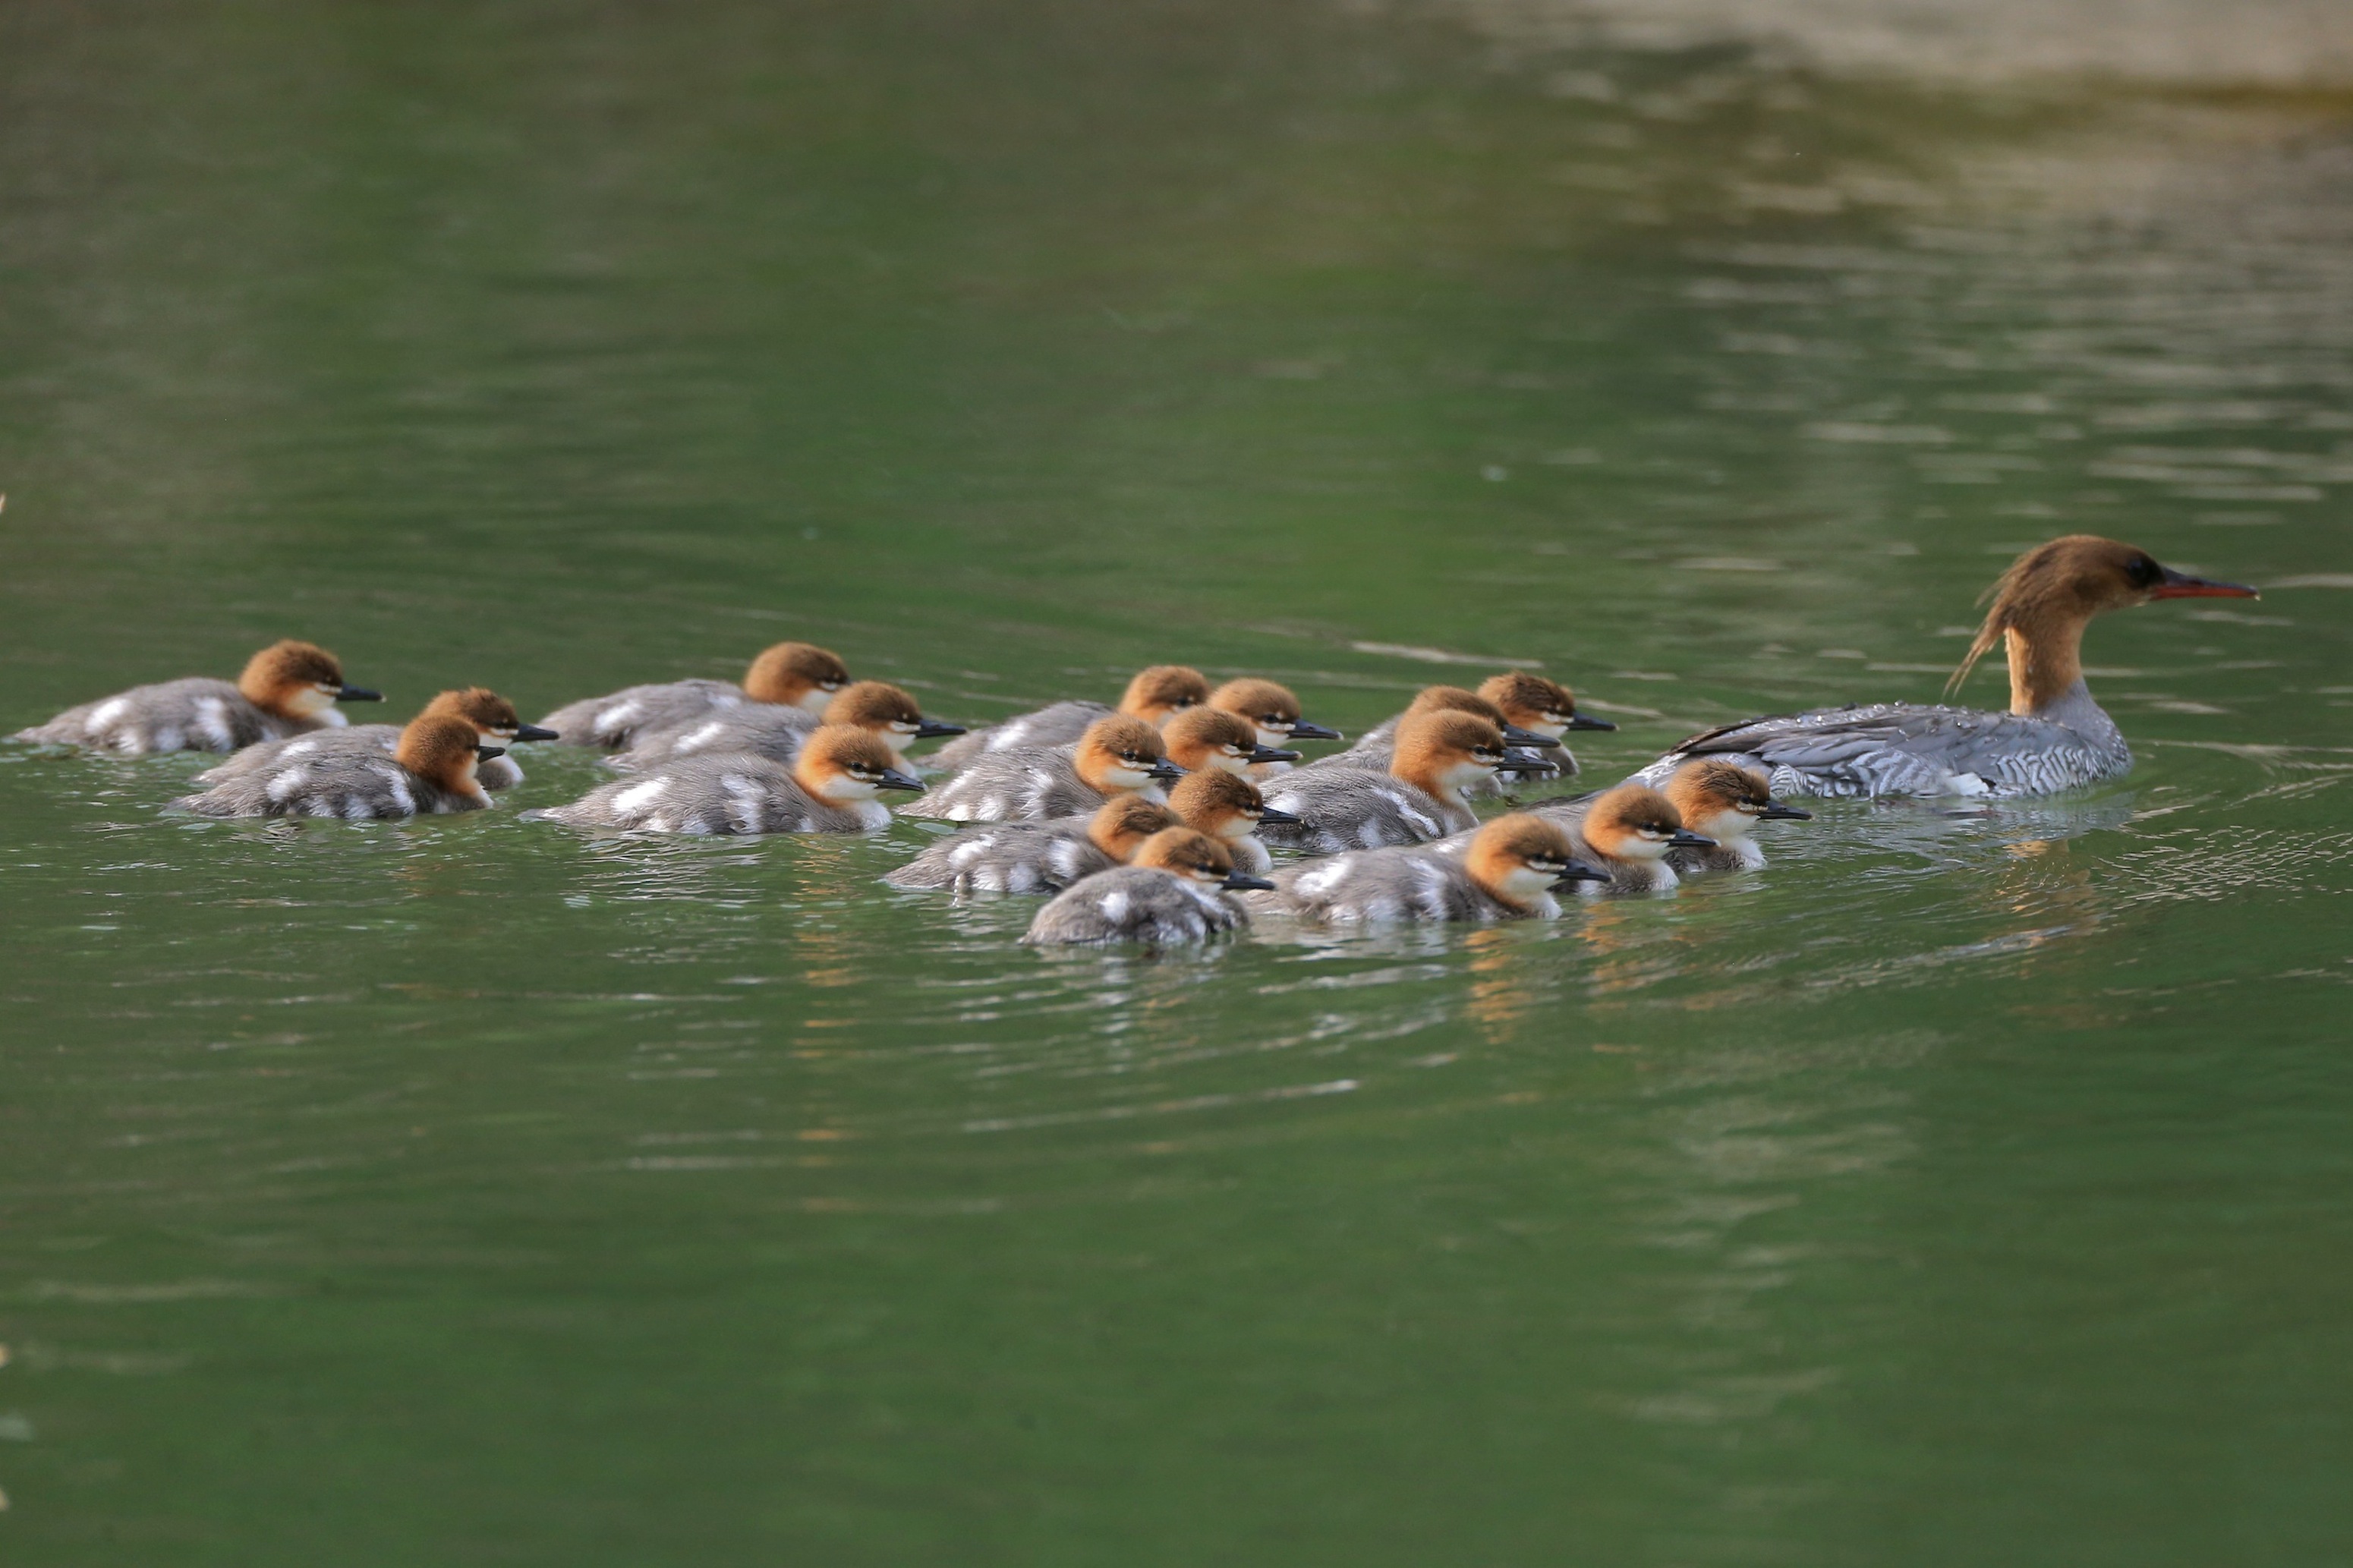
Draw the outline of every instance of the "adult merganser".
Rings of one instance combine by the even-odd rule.
[[[1022,941],[1030,946],[1135,942],[1161,947],[1200,941],[1248,925],[1248,914],[1220,889],[1266,889],[1266,880],[1234,870],[1229,852],[1220,842],[1188,828],[1172,828],[1155,835],[1140,848],[1133,864],[1106,870],[1071,885],[1040,910]]]
[[[1160,730],[1169,761],[1189,773],[1213,768],[1241,777],[1251,777],[1254,765],[1296,762],[1303,754],[1294,750],[1280,749],[1262,743],[1253,721],[1234,713],[1209,707],[1197,707],[1175,715]]]
[[[1664,794],[1630,781],[1589,798],[1573,820],[1548,813],[1564,828],[1578,858],[1608,873],[1604,880],[1579,885],[1580,894],[1664,891],[1678,886],[1678,877],[1666,858],[1674,850],[1715,848],[1715,840],[1686,828],[1674,804]]]
[[[318,731],[250,745],[232,754],[229,760],[195,776],[194,784],[210,785],[251,773],[273,772],[328,756],[395,755],[405,731],[392,724],[366,724]],[[488,689],[475,688],[440,691],[416,717],[455,717],[473,723],[482,742],[505,748],[517,742],[556,740],[556,732],[521,721],[513,704]],[[501,791],[522,782],[524,776],[510,752],[480,762],[475,779],[486,791]]]
[[[1206,677],[1187,666],[1147,667],[1131,679],[1116,709],[1089,700],[1064,700],[976,730],[934,752],[932,761],[942,769],[961,769],[984,754],[1006,751],[1067,746],[1076,742],[1092,723],[1117,712],[1159,727],[1176,713],[1205,703],[1211,692]]]
[[[892,811],[875,797],[884,789],[922,792],[923,783],[897,768],[895,752],[878,735],[853,726],[829,724],[810,734],[792,766],[744,754],[682,757],[634,778],[603,785],[577,802],[533,815],[568,825],[690,835],[877,832],[891,825]]]
[[[1773,798],[1766,774],[1713,756],[1689,762],[1670,775],[1663,791],[1687,829],[1715,840],[1714,847],[1682,847],[1669,851],[1668,863],[1681,874],[1762,868],[1767,858],[1752,834],[1757,823],[1774,820],[1810,820],[1812,814]]]
[[[909,889],[1050,894],[1086,876],[1128,862],[1151,835],[1183,824],[1172,807],[1127,794],[1107,802],[1090,816],[1043,822],[994,823],[965,828],[929,846],[913,859],[883,879],[894,887]]]
[[[1228,681],[1210,694],[1208,706],[1246,718],[1255,728],[1259,743],[1269,748],[1282,748],[1302,741],[1337,741],[1345,738],[1341,731],[1304,721],[1300,702],[1290,689],[1275,681],[1256,678],[1240,678]],[[1253,766],[1250,777],[1263,780],[1290,770],[1290,762],[1275,761]]]
[[[632,746],[608,759],[610,766],[632,772],[685,755],[744,752],[790,763],[809,733],[824,724],[852,724],[880,735],[898,754],[900,767],[907,768],[906,748],[921,741],[965,734],[964,727],[925,717],[913,696],[898,686],[877,680],[862,680],[846,687],[831,698],[819,715],[801,707],[763,703],[712,711],[673,727],[638,731]]]
[[[205,792],[173,802],[174,808],[209,816],[299,816],[363,820],[478,810],[492,804],[475,775],[479,762],[501,756],[501,749],[480,744],[480,733],[468,719],[438,714],[418,717],[401,731],[396,752],[388,758],[371,746],[351,749],[225,779]]]
[[[1400,723],[1388,771],[1318,764],[1296,770],[1271,783],[1264,791],[1269,804],[1298,818],[1298,823],[1261,826],[1261,835],[1272,845],[1324,853],[1430,841],[1477,824],[1464,795],[1467,789],[1493,777],[1499,771],[1549,768],[1549,764],[1509,753],[1501,730],[1475,713],[1441,710],[1410,714]]]
[[[1477,689],[1479,695],[1495,706],[1514,726],[1549,739],[1559,750],[1546,753],[1559,765],[1563,775],[1575,775],[1580,771],[1578,762],[1561,739],[1568,731],[1615,731],[1615,722],[1580,712],[1571,689],[1545,677],[1522,669],[1489,677]]]
[[[311,644],[289,639],[253,655],[235,683],[201,677],[142,686],[68,710],[44,724],[17,731],[12,739],[37,743],[65,744],[129,755],[186,751],[232,752],[262,741],[345,724],[335,701],[382,701],[382,693],[346,683],[335,656]]]
[[[1498,727],[1509,745],[1530,750],[1559,749],[1557,735],[1548,735],[1516,725],[1493,701],[1469,689],[1449,685],[1434,685],[1422,689],[1405,710],[1370,728],[1348,747],[1303,765],[1306,770],[1345,768],[1387,771],[1391,765],[1395,737],[1400,724],[1414,715],[1445,711],[1473,714]]]
[[[1554,891],[1579,881],[1609,881],[1610,873],[1577,859],[1567,833],[1559,825],[1528,813],[1514,813],[1492,820],[1477,830],[1460,858],[1440,853],[1432,847],[1398,847],[1349,852],[1275,873],[1273,892],[1246,895],[1245,902],[1257,910],[1279,910],[1310,921],[1335,923],[1387,923],[1407,921],[1491,921],[1525,918],[1556,919],[1560,912]]]
[[[1250,780],[1217,768],[1191,773],[1169,790],[1168,805],[1185,826],[1219,839],[1228,847],[1239,869],[1256,875],[1265,875],[1272,862],[1266,846],[1254,835],[1261,824],[1282,826],[1298,819],[1266,804],[1261,786]]]
[[[849,683],[849,671],[836,654],[813,645],[787,641],[766,648],[752,661],[740,686],[704,678],[636,686],[606,695],[568,704],[540,721],[543,726],[559,731],[567,743],[617,751],[631,745],[638,734],[677,727],[713,711],[762,703],[802,709],[814,716],[822,715],[833,696]]]
[[[1098,720],[1087,729],[1075,748],[1031,747],[986,753],[908,810],[908,814],[959,821],[1043,820],[1091,812],[1113,795],[1139,792],[1156,803],[1166,804],[1159,784],[1182,777],[1185,770],[1169,763],[1160,731],[1142,719],[1117,715]]]
[[[2121,775],[2132,766],[2132,755],[2119,730],[2087,691],[2079,654],[2087,622],[2101,614],[2171,597],[2259,597],[2253,588],[2186,575],[2161,565],[2142,550],[2096,536],[2072,535],[2049,542],[2021,555],[1989,591],[1992,607],[1947,689],[1950,695],[1997,642],[2005,646],[2012,696],[2006,714],[1940,705],[1884,703],[1747,720],[1695,734],[1634,776],[1658,784],[1691,756],[1723,756],[1765,772],[1778,794],[1829,796],[1956,795],[2005,798],[2048,794]]]

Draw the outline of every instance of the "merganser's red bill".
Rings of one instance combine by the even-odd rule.
[[[2260,598],[2258,590],[2246,585],[2204,579],[2182,574],[2168,568],[2164,570],[2163,579],[2150,595],[2155,599],[2190,597],[2206,597]]]

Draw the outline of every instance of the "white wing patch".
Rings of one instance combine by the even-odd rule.
[[[615,813],[630,813],[650,805],[660,798],[669,787],[670,781],[665,778],[655,778],[617,792],[611,799],[611,806]]]
[[[265,787],[265,794],[269,800],[282,805],[307,783],[309,777],[308,769],[298,764],[271,778]]]
[[[93,733],[120,718],[129,706],[128,699],[118,697],[100,703],[88,714],[84,721],[85,732]]]

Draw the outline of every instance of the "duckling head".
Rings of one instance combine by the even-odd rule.
[[[1441,798],[1459,798],[1461,792],[1491,777],[1510,763],[1502,730],[1477,713],[1441,709],[1409,714],[1398,723],[1391,767],[1391,774]]]
[[[1478,688],[1478,693],[1501,710],[1508,722],[1556,740],[1570,730],[1615,731],[1613,722],[1578,713],[1574,696],[1567,687],[1530,671],[1512,671],[1489,678]]]
[[[1170,665],[1145,668],[1132,678],[1119,703],[1119,711],[1157,725],[1165,723],[1174,713],[1203,704],[1209,696],[1210,688],[1205,676],[1189,667]]]
[[[294,720],[315,722],[330,713],[337,700],[381,701],[382,693],[345,683],[339,660],[332,653],[310,643],[287,638],[254,654],[244,668],[237,682],[240,694],[259,708]]]
[[[1154,789],[1161,783],[1184,777],[1184,770],[1170,762],[1160,731],[1144,719],[1114,714],[1093,722],[1082,735],[1075,750],[1074,767],[1082,781],[1106,795]]]
[[[1208,706],[1240,716],[1253,724],[1259,743],[1268,747],[1281,747],[1294,740],[1343,740],[1341,732],[1303,721],[1298,698],[1286,687],[1273,681],[1256,678],[1244,678],[1228,681],[1209,695]]]
[[[853,725],[882,736],[902,757],[907,746],[923,740],[965,734],[964,727],[925,718],[913,698],[902,688],[878,680],[861,680],[845,687],[826,704],[823,716],[825,723]]]
[[[1687,763],[1669,778],[1662,793],[1676,808],[1683,825],[1721,843],[1748,837],[1757,821],[1781,819],[1808,820],[1812,814],[1780,803],[1773,797],[1765,773],[1720,758],[1702,758]]]
[[[1660,792],[1630,781],[1600,795],[1589,805],[1581,826],[1585,839],[1595,852],[1612,859],[1657,860],[1677,847],[1713,847],[1715,840],[1686,829],[1674,803]]]
[[[1557,738],[1515,725],[1493,701],[1464,688],[1435,684],[1421,689],[1406,710],[1408,716],[1425,715],[1435,712],[1458,712],[1476,715],[1495,725],[1512,745],[1543,747],[1557,745]]]
[[[419,715],[459,718],[472,723],[480,736],[500,743],[559,739],[558,732],[522,721],[512,703],[489,689],[478,687],[440,691]]]
[[[1090,842],[1114,860],[1124,863],[1132,860],[1145,841],[1155,834],[1183,824],[1176,812],[1137,795],[1124,795],[1106,802],[1090,818],[1087,834]]]
[[[1205,769],[1189,773],[1170,791],[1169,806],[1187,826],[1218,838],[1230,840],[1250,835],[1261,822],[1294,823],[1300,819],[1293,814],[1265,805],[1261,791],[1249,779],[1220,769]]]
[[[742,682],[744,691],[755,700],[799,708],[822,716],[834,695],[849,683],[849,672],[839,657],[828,650],[807,643],[789,641],[771,646],[754,658]]]
[[[1165,829],[1147,839],[1138,851],[1133,864],[1164,870],[1201,887],[1236,889],[1272,888],[1271,882],[1235,870],[1230,852],[1223,843],[1205,834],[1185,827]]]
[[[898,755],[882,737],[864,728],[844,724],[827,724],[813,731],[803,743],[794,766],[794,777],[812,796],[839,805],[872,801],[881,791],[888,789],[922,793],[925,785],[898,766]]]
[[[1253,763],[1298,761],[1301,752],[1261,745],[1253,722],[1240,716],[1211,706],[1190,708],[1173,716],[1161,729],[1169,759],[1192,773],[1212,768],[1241,775]]]
[[[1609,881],[1609,873],[1577,859],[1567,832],[1558,824],[1528,813],[1514,813],[1493,819],[1477,831],[1464,855],[1464,869],[1482,889],[1500,900],[1525,909],[1535,906],[1546,895],[1579,880]]]
[[[504,754],[504,747],[482,744],[482,731],[470,720],[453,715],[427,713],[411,721],[403,730],[396,749],[396,760],[408,772],[446,791],[488,804],[488,796],[475,777],[479,762]]]

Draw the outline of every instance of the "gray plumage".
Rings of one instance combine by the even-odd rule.
[[[247,699],[233,682],[209,678],[191,678],[140,687],[68,710],[44,724],[17,731],[12,739],[37,743],[66,744],[128,755],[193,751],[228,752],[262,742],[342,725],[342,715],[331,711],[315,721],[294,720],[263,710]]]
[[[1560,825],[1568,835],[1575,858],[1611,874],[1609,883],[1580,881],[1574,885],[1579,897],[1659,891],[1676,886],[1674,856],[1704,856],[1715,851],[1696,849],[1671,849],[1668,858],[1656,860],[1607,855],[1595,848],[1584,835],[1583,823],[1591,803],[1601,792],[1593,792],[1581,796],[1546,801],[1521,809]],[[1459,861],[1475,835],[1475,829],[1453,833],[1430,846],[1430,850]]]
[[[1092,817],[1079,816],[1047,822],[995,823],[965,829],[930,845],[914,858],[889,874],[884,880],[900,889],[968,892],[1050,893],[1118,864],[1087,837]]]
[[[1323,854],[1425,842],[1476,826],[1475,816],[1461,802],[1446,802],[1388,773],[1358,768],[1328,768],[1318,765],[1303,768],[1264,785],[1266,805],[1300,817],[1298,824],[1261,823],[1256,832],[1271,845]]]
[[[926,759],[931,764],[945,770],[962,769],[983,755],[1012,750],[1074,745],[1092,723],[1117,711],[1108,704],[1071,700],[1009,718],[997,724],[982,727],[948,742]]]
[[[630,746],[640,734],[676,728],[719,710],[778,705],[755,703],[736,683],[705,679],[635,686],[609,694],[568,704],[539,721],[542,727],[556,731],[563,742],[616,751]]]
[[[370,746],[290,759],[276,767],[249,769],[222,779],[206,791],[173,802],[174,808],[216,817],[290,816],[367,820],[481,810],[485,802],[442,788]]]
[[[907,815],[971,822],[1039,821],[1092,813],[1110,797],[1079,777],[1072,751],[1057,748],[1027,747],[982,754],[954,776],[905,808]],[[1166,798],[1156,788],[1146,795],[1156,801]]]
[[[627,771],[642,770],[679,757],[701,754],[746,753],[788,763],[796,759],[805,739],[824,722],[822,717],[800,708],[744,700],[738,705],[708,710],[681,723],[658,728],[638,727],[628,749],[608,759],[611,765]]]
[[[1756,719],[1696,734],[1633,776],[1656,786],[1694,756],[1720,756],[1767,773],[1776,795],[1851,797],[1890,795],[1959,795],[2003,799],[2044,795],[2122,775],[2132,766],[2132,756],[2119,731],[2080,679],[2035,716],[1936,705],[1874,704]]]
[[[1134,942],[1160,946],[1198,942],[1247,926],[1250,916],[1233,899],[1171,872],[1153,867],[1121,866],[1087,878],[1062,890],[1039,913],[1022,942],[1031,945],[1095,944]]]
[[[329,757],[392,756],[396,750],[402,728],[388,724],[364,724],[327,730],[252,744],[233,754],[228,760],[195,776],[194,784],[209,786],[257,773],[272,773],[289,764]],[[526,776],[507,754],[478,763],[477,780],[487,790],[494,792],[511,788]]]
[[[1472,878],[1460,859],[1427,847],[1388,847],[1351,852],[1275,873],[1276,890],[1243,894],[1244,902],[1256,910],[1281,910],[1308,921],[1332,923],[1484,922],[1558,915],[1558,904],[1547,893],[1533,907],[1524,909],[1495,898]]]
[[[638,776],[600,786],[577,802],[541,811],[537,816],[571,826],[703,836],[797,833],[868,833],[888,827],[892,813],[876,800],[840,805],[811,795],[784,765],[758,756],[734,755],[681,758]]]

